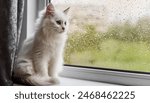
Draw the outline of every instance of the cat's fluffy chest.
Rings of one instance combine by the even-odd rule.
[[[48,56],[46,57],[58,57],[56,56],[60,54],[58,53],[62,53],[66,39],[66,36],[62,34],[58,34],[57,36],[53,37],[50,36],[45,39],[42,40],[40,37],[40,41],[39,41],[34,44],[37,48],[37,46],[40,47],[36,49],[42,48],[41,49],[40,51],[43,53],[45,53],[43,54]]]

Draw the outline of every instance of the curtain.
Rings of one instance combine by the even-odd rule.
[[[19,45],[20,40],[20,36],[22,25],[23,16],[24,6],[24,0],[0,0],[0,85],[13,85],[12,80],[12,71],[14,67],[15,58],[16,58],[17,49]]]

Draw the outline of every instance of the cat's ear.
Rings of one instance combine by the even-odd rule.
[[[54,7],[51,3],[47,6],[46,11],[46,15],[52,15],[53,16],[55,11]]]
[[[70,7],[66,8],[63,12],[66,14],[68,14],[68,13],[70,9]]]

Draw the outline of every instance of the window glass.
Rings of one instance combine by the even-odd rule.
[[[53,0],[54,4],[59,7],[64,7],[71,6],[71,11],[69,33],[69,38],[65,49],[64,56],[65,64],[78,65],[83,66],[102,67],[114,69],[135,71],[150,72],[150,0]]]

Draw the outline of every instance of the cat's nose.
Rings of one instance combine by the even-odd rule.
[[[62,28],[63,32],[65,29],[63,26]]]

